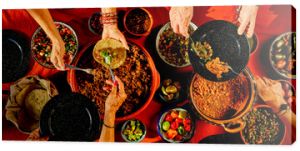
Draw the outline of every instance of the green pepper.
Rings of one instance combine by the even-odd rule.
[[[107,51],[101,51],[100,54],[100,56],[104,57],[104,58],[110,55],[109,54]]]
[[[135,126],[136,121],[132,120],[130,122],[130,126]]]
[[[133,141],[137,140],[136,139],[136,136],[134,134],[130,134],[128,137],[128,140]]]
[[[136,138],[136,140],[140,140],[141,138],[141,136],[137,135]]]
[[[162,127],[163,131],[168,131],[170,128],[170,122],[166,121],[164,123],[163,121]]]
[[[185,131],[183,126],[179,126],[177,130],[180,135],[182,135],[186,132]]]
[[[69,44],[66,44],[65,47],[66,51],[70,50],[70,48]]]
[[[140,126],[140,122],[138,121],[137,120],[136,126],[139,127]]]

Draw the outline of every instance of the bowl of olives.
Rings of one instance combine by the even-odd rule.
[[[277,74],[286,79],[295,79],[296,77],[296,33],[292,32],[286,32],[288,33],[284,33],[276,38],[271,45],[270,53],[269,55],[272,68],[274,69]]]

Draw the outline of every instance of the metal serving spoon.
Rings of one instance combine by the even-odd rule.
[[[96,70],[88,68],[83,69],[85,68],[80,68],[72,65],[66,64],[65,65],[66,67],[70,69],[82,71],[88,74],[94,75],[94,71]]]
[[[239,75],[239,73],[234,70],[228,63],[225,63],[227,67],[231,70],[231,72],[237,75]],[[191,41],[191,43],[194,43],[193,39],[192,39],[190,35],[189,38]],[[193,49],[192,48],[192,50],[193,50]]]
[[[112,79],[113,82],[115,82],[115,77],[113,72],[110,66],[109,69]]]
[[[231,66],[226,63],[226,65],[231,71],[233,73],[237,75],[238,75],[240,74],[236,72]]]
[[[113,72],[111,68],[111,63],[108,58],[108,57],[112,57],[110,56],[105,56],[104,59],[105,57],[104,61],[109,67],[108,66],[112,79],[112,81],[115,82],[115,77]]]

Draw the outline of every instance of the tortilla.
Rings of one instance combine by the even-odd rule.
[[[126,56],[126,50],[120,41],[119,41],[112,39],[104,39],[97,42],[93,50],[93,57],[97,62],[101,64],[107,68],[115,69],[119,67],[125,62]],[[111,57],[111,63],[109,64],[105,63],[105,58],[102,56],[101,55],[102,52],[108,53]]]
[[[44,106],[50,99],[50,97],[47,91],[43,89],[34,89],[36,90],[32,90],[26,97],[25,102],[25,107],[29,115],[33,118],[37,120],[41,119],[40,118],[40,115],[42,110]]]

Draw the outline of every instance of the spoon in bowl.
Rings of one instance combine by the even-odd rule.
[[[234,70],[228,63],[225,63],[226,67],[227,66],[229,70],[232,70],[230,71],[236,75],[239,75],[239,73]]]
[[[88,74],[93,75],[94,75],[95,70],[94,69],[86,68],[80,68],[72,65],[66,64],[65,63],[65,67],[69,68],[70,69],[82,71]]]
[[[234,70],[228,63],[225,63],[225,64],[227,67],[233,74],[238,75],[240,74]],[[189,38],[191,45],[195,44],[194,40],[191,38],[191,35]],[[189,49],[189,51],[194,51],[195,53],[195,49]]]
[[[102,54],[102,57],[104,57],[104,61],[106,65],[107,63],[108,67],[108,68],[110,72],[112,79],[113,82],[115,82],[115,77],[113,72],[111,68],[111,63],[112,59],[111,55],[106,54]]]

